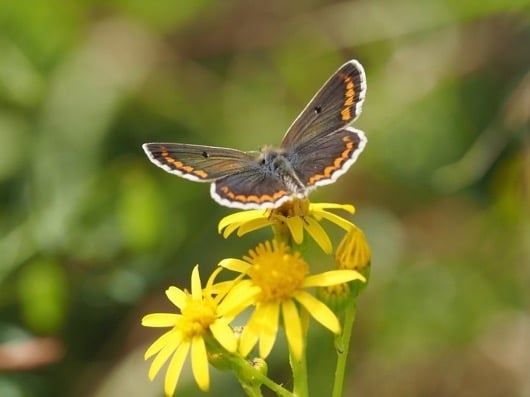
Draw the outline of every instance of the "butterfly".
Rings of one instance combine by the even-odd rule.
[[[279,148],[265,147],[258,152],[247,152],[229,148],[179,143],[146,143],[142,146],[149,159],[156,165],[168,172],[193,181],[211,183],[210,193],[213,199],[223,206],[245,209],[276,208],[295,198],[304,199],[313,188],[334,182],[350,168],[366,145],[367,139],[362,131],[349,126],[360,115],[366,92],[366,76],[362,66],[357,60],[350,60],[340,67],[324,84],[288,129],[283,138]]]

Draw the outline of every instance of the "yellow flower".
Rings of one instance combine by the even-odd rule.
[[[371,251],[364,234],[362,230],[354,226],[345,236],[337,248],[335,257],[339,269],[349,269],[362,270],[371,264]]]
[[[202,289],[198,266],[193,269],[191,280],[191,293],[173,286],[166,291],[167,298],[180,310],[180,314],[170,313],[159,313],[146,315],[142,320],[142,325],[149,327],[171,327],[171,329],[161,336],[149,347],[144,356],[147,359],[156,355],[149,369],[149,379],[153,379],[166,361],[170,360],[165,377],[165,394],[169,396],[173,395],[180,376],[183,365],[189,353],[191,352],[191,364],[194,377],[199,387],[203,390],[208,390],[209,384],[208,360],[205,339],[212,336],[227,350],[233,353],[237,348],[237,340],[229,325],[230,317],[223,317],[225,312],[223,302],[219,303],[223,296],[215,295],[213,283],[215,278],[219,271],[214,272],[210,278],[204,290]]]
[[[339,244],[335,254],[335,259],[338,269],[352,269],[358,271],[368,280],[370,273],[371,251],[364,234],[358,227],[354,227],[347,233]],[[366,283],[354,282],[319,288],[316,295],[336,311],[343,309],[347,305],[351,305],[350,296],[356,297],[366,287]]]
[[[304,230],[317,242],[324,252],[331,253],[332,249],[332,244],[326,232],[319,222],[323,219],[330,221],[347,231],[355,227],[352,223],[345,219],[327,210],[334,209],[341,209],[353,214],[355,208],[351,205],[345,205],[330,203],[310,203],[308,199],[295,199],[284,204],[278,208],[263,210],[250,210],[237,212],[225,217],[219,222],[218,231],[226,238],[236,230],[238,237],[242,235],[267,226],[286,226],[296,244],[301,244],[303,240],[303,234]]]
[[[298,360],[302,357],[304,346],[303,329],[299,311],[302,307],[317,321],[337,335],[341,329],[338,318],[327,306],[304,289],[308,288],[334,285],[358,279],[364,281],[364,276],[353,270],[333,270],[310,276],[308,266],[298,252],[292,253],[286,245],[273,240],[261,244],[242,260],[236,259],[225,259],[218,265],[248,276],[236,284],[227,295],[225,301],[229,302],[234,314],[242,311],[251,305],[256,305],[240,337],[239,352],[245,357],[259,341],[259,355],[264,358],[270,353],[275,341],[281,317],[290,349]]]

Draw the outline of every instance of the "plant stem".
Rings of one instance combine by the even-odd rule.
[[[234,373],[246,394],[251,397],[262,397],[261,386],[263,385],[270,389],[279,397],[295,397],[292,393],[275,382],[267,376],[267,366],[265,361],[262,359],[263,365],[256,365],[256,361],[250,361],[236,353],[231,353],[227,351],[213,338],[208,338],[207,343],[210,353],[209,359],[210,363],[220,370],[225,371],[229,370]]]
[[[352,331],[356,312],[355,301],[353,298],[346,308],[344,318],[344,325],[343,332],[335,337],[335,346],[337,354],[337,360],[332,397],[342,397],[344,385],[345,374]]]
[[[293,375],[293,394],[298,397],[308,397],[308,378],[307,369],[306,350],[304,345],[302,356],[298,361],[290,349],[289,355],[290,359],[290,363]]]

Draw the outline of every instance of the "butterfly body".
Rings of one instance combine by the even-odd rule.
[[[145,143],[143,148],[150,160],[156,165],[168,172],[194,181],[211,183],[211,196],[222,205],[238,208],[275,208],[294,198],[304,198],[315,187],[332,183],[352,165],[365,147],[366,138],[363,132],[348,126],[360,113],[366,89],[364,70],[357,61],[351,60],[338,69],[317,93],[287,131],[279,148],[265,146],[259,153],[246,152],[228,148],[178,143]]]

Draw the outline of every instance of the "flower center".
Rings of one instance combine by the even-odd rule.
[[[209,301],[208,299],[199,300],[195,300],[189,295],[187,304],[181,309],[182,316],[181,321],[178,326],[179,329],[186,337],[191,339],[193,336],[201,335],[208,330],[209,326],[215,321],[217,317],[214,303]]]
[[[292,200],[285,203],[281,206],[275,209],[270,210],[270,218],[278,220],[283,221],[283,218],[288,218],[298,216],[304,218],[308,214],[309,210],[309,205],[310,203],[308,199],[298,199],[296,198]]]
[[[260,301],[266,302],[290,299],[300,287],[309,271],[308,265],[300,256],[298,252],[290,253],[287,246],[274,240],[272,243],[268,241],[258,245],[255,249],[250,251],[248,256],[243,259],[252,264],[248,272],[253,282],[261,288]]]

